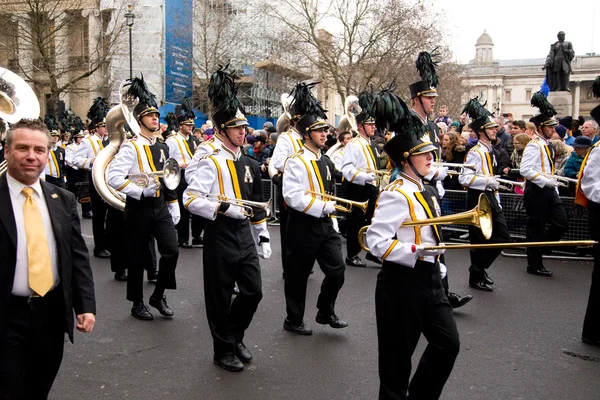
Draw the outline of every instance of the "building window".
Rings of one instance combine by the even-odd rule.
[[[504,101],[507,102],[511,102],[511,90],[505,90],[505,96]]]
[[[526,102],[530,102],[531,101],[532,91],[531,89],[527,89],[526,92]]]

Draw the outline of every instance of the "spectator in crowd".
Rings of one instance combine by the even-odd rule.
[[[214,134],[214,129],[212,128],[205,128],[207,129],[203,129],[203,133],[205,140],[209,140]]]
[[[519,169],[521,163],[523,152],[526,146],[532,139],[525,133],[519,133],[513,137],[513,145],[514,149],[511,155],[510,160],[510,169]],[[507,173],[505,170],[505,174]]]
[[[256,138],[255,136],[248,134],[247,134],[245,138],[244,142],[242,146],[244,153],[245,154],[249,156],[253,157],[253,148]]]
[[[205,141],[206,140],[202,129],[198,128],[197,127],[194,131],[194,135],[198,140],[201,143]]]
[[[567,150],[570,154],[573,150],[573,148],[569,145],[566,144],[567,130],[564,126],[560,125],[556,125],[555,128],[555,133],[551,139],[554,140],[560,140],[567,148]]]
[[[478,143],[478,139],[476,134],[473,130],[470,125],[468,127],[463,128],[463,133],[466,132],[469,136],[468,144],[466,148],[468,150],[473,147]]]
[[[440,140],[441,140],[441,136],[446,134],[448,129],[448,127],[445,123],[441,122],[437,122],[439,123],[436,123],[439,129]]]
[[[575,139],[573,146],[574,150],[570,155],[563,169],[563,176],[571,178],[578,178],[580,169],[582,164],[583,160],[587,154],[592,145],[592,141],[588,137],[584,136],[580,136]]]
[[[510,132],[513,138],[513,140],[516,135],[523,133],[525,133],[526,129],[526,122],[522,120],[516,120],[512,122],[512,128]]]
[[[581,130],[585,122],[585,118],[583,116],[579,116],[577,119],[573,120],[571,128],[572,136],[575,138],[581,135],[582,134]]]
[[[464,129],[470,125],[470,123],[468,120],[466,113],[462,113],[459,118],[458,123],[459,121],[458,129],[457,129],[459,133],[462,133]]]
[[[493,151],[496,159],[497,167],[497,171],[503,171],[505,168],[510,167],[510,156],[507,151],[505,146],[503,146],[501,141],[497,138],[495,143],[493,145]],[[507,136],[510,136],[507,132],[503,133]],[[511,140],[512,142],[512,137]]]
[[[448,132],[443,138],[441,142],[442,148],[442,161],[450,163],[464,163],[466,152],[466,148],[460,142],[459,135],[455,132]],[[462,190],[462,186],[458,180],[458,175],[454,175],[448,174],[443,183],[444,188],[450,190]]]
[[[452,120],[449,116],[448,114],[449,110],[447,105],[442,105],[439,107],[438,116],[434,122],[437,124],[441,122],[445,124],[446,128],[452,124]]]
[[[563,169],[573,149],[566,145],[563,140],[557,139],[551,139],[550,141],[554,149],[555,154],[554,163],[555,171],[559,174]]]
[[[273,122],[267,121],[263,124],[263,130],[267,131],[268,133],[269,129],[270,128],[274,128]],[[274,131],[276,132],[276,128]]]
[[[571,116],[567,116],[558,120],[559,125],[557,126],[563,126],[566,130],[566,134],[564,138],[565,143],[570,146],[573,144],[575,138],[573,137],[572,133],[573,119]]]
[[[455,121],[448,127],[448,131],[451,132],[457,132],[458,134],[458,128],[460,125],[461,124],[457,121]]]
[[[583,136],[585,136],[591,139],[592,140],[592,144],[594,144],[599,140],[598,133],[598,124],[593,120],[587,120],[583,125],[581,131]]]
[[[535,124],[531,122],[526,122],[526,126],[525,133],[531,138],[529,139],[533,139],[537,131]]]
[[[467,149],[469,142],[470,137],[469,132],[465,131],[466,132],[460,133],[460,139],[461,145],[462,145]]]
[[[509,158],[508,155],[508,147],[507,143],[510,142],[511,146],[510,146],[512,149],[512,138],[508,132],[506,130],[503,124],[503,119],[502,117],[498,117],[494,119],[496,123],[497,123],[500,128],[497,132],[496,137],[497,142],[500,142],[497,144],[506,150],[507,154],[507,158]]]
[[[268,166],[268,162],[267,160],[271,158],[271,153],[268,148],[266,144],[267,140],[265,136],[259,135],[260,136],[255,136],[255,140],[253,146],[253,157],[256,159],[260,166],[261,172],[264,176],[267,172]]]

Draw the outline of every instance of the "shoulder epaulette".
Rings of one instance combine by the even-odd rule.
[[[304,149],[299,149],[298,151],[290,155],[288,158],[294,158],[303,154],[304,153]]]

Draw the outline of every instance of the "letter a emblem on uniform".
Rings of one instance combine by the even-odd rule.
[[[245,168],[244,182],[247,183],[253,183],[253,179],[252,174],[250,168],[250,166],[246,165]]]
[[[431,197],[431,198],[433,205],[434,205],[437,216],[441,216],[441,209],[436,197],[434,196]]]
[[[161,156],[159,160],[162,164],[163,163],[166,161],[166,157],[163,149],[160,149]]]
[[[328,165],[326,166],[326,170],[327,174],[326,177],[328,181],[331,181],[331,175],[330,170]]]

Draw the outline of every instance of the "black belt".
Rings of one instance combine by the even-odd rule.
[[[26,305],[33,309],[39,306],[41,306],[55,300],[55,297],[59,295],[60,291],[55,288],[47,293],[43,297],[36,294],[29,296],[23,296],[11,295],[9,303],[18,306],[22,306]]]

